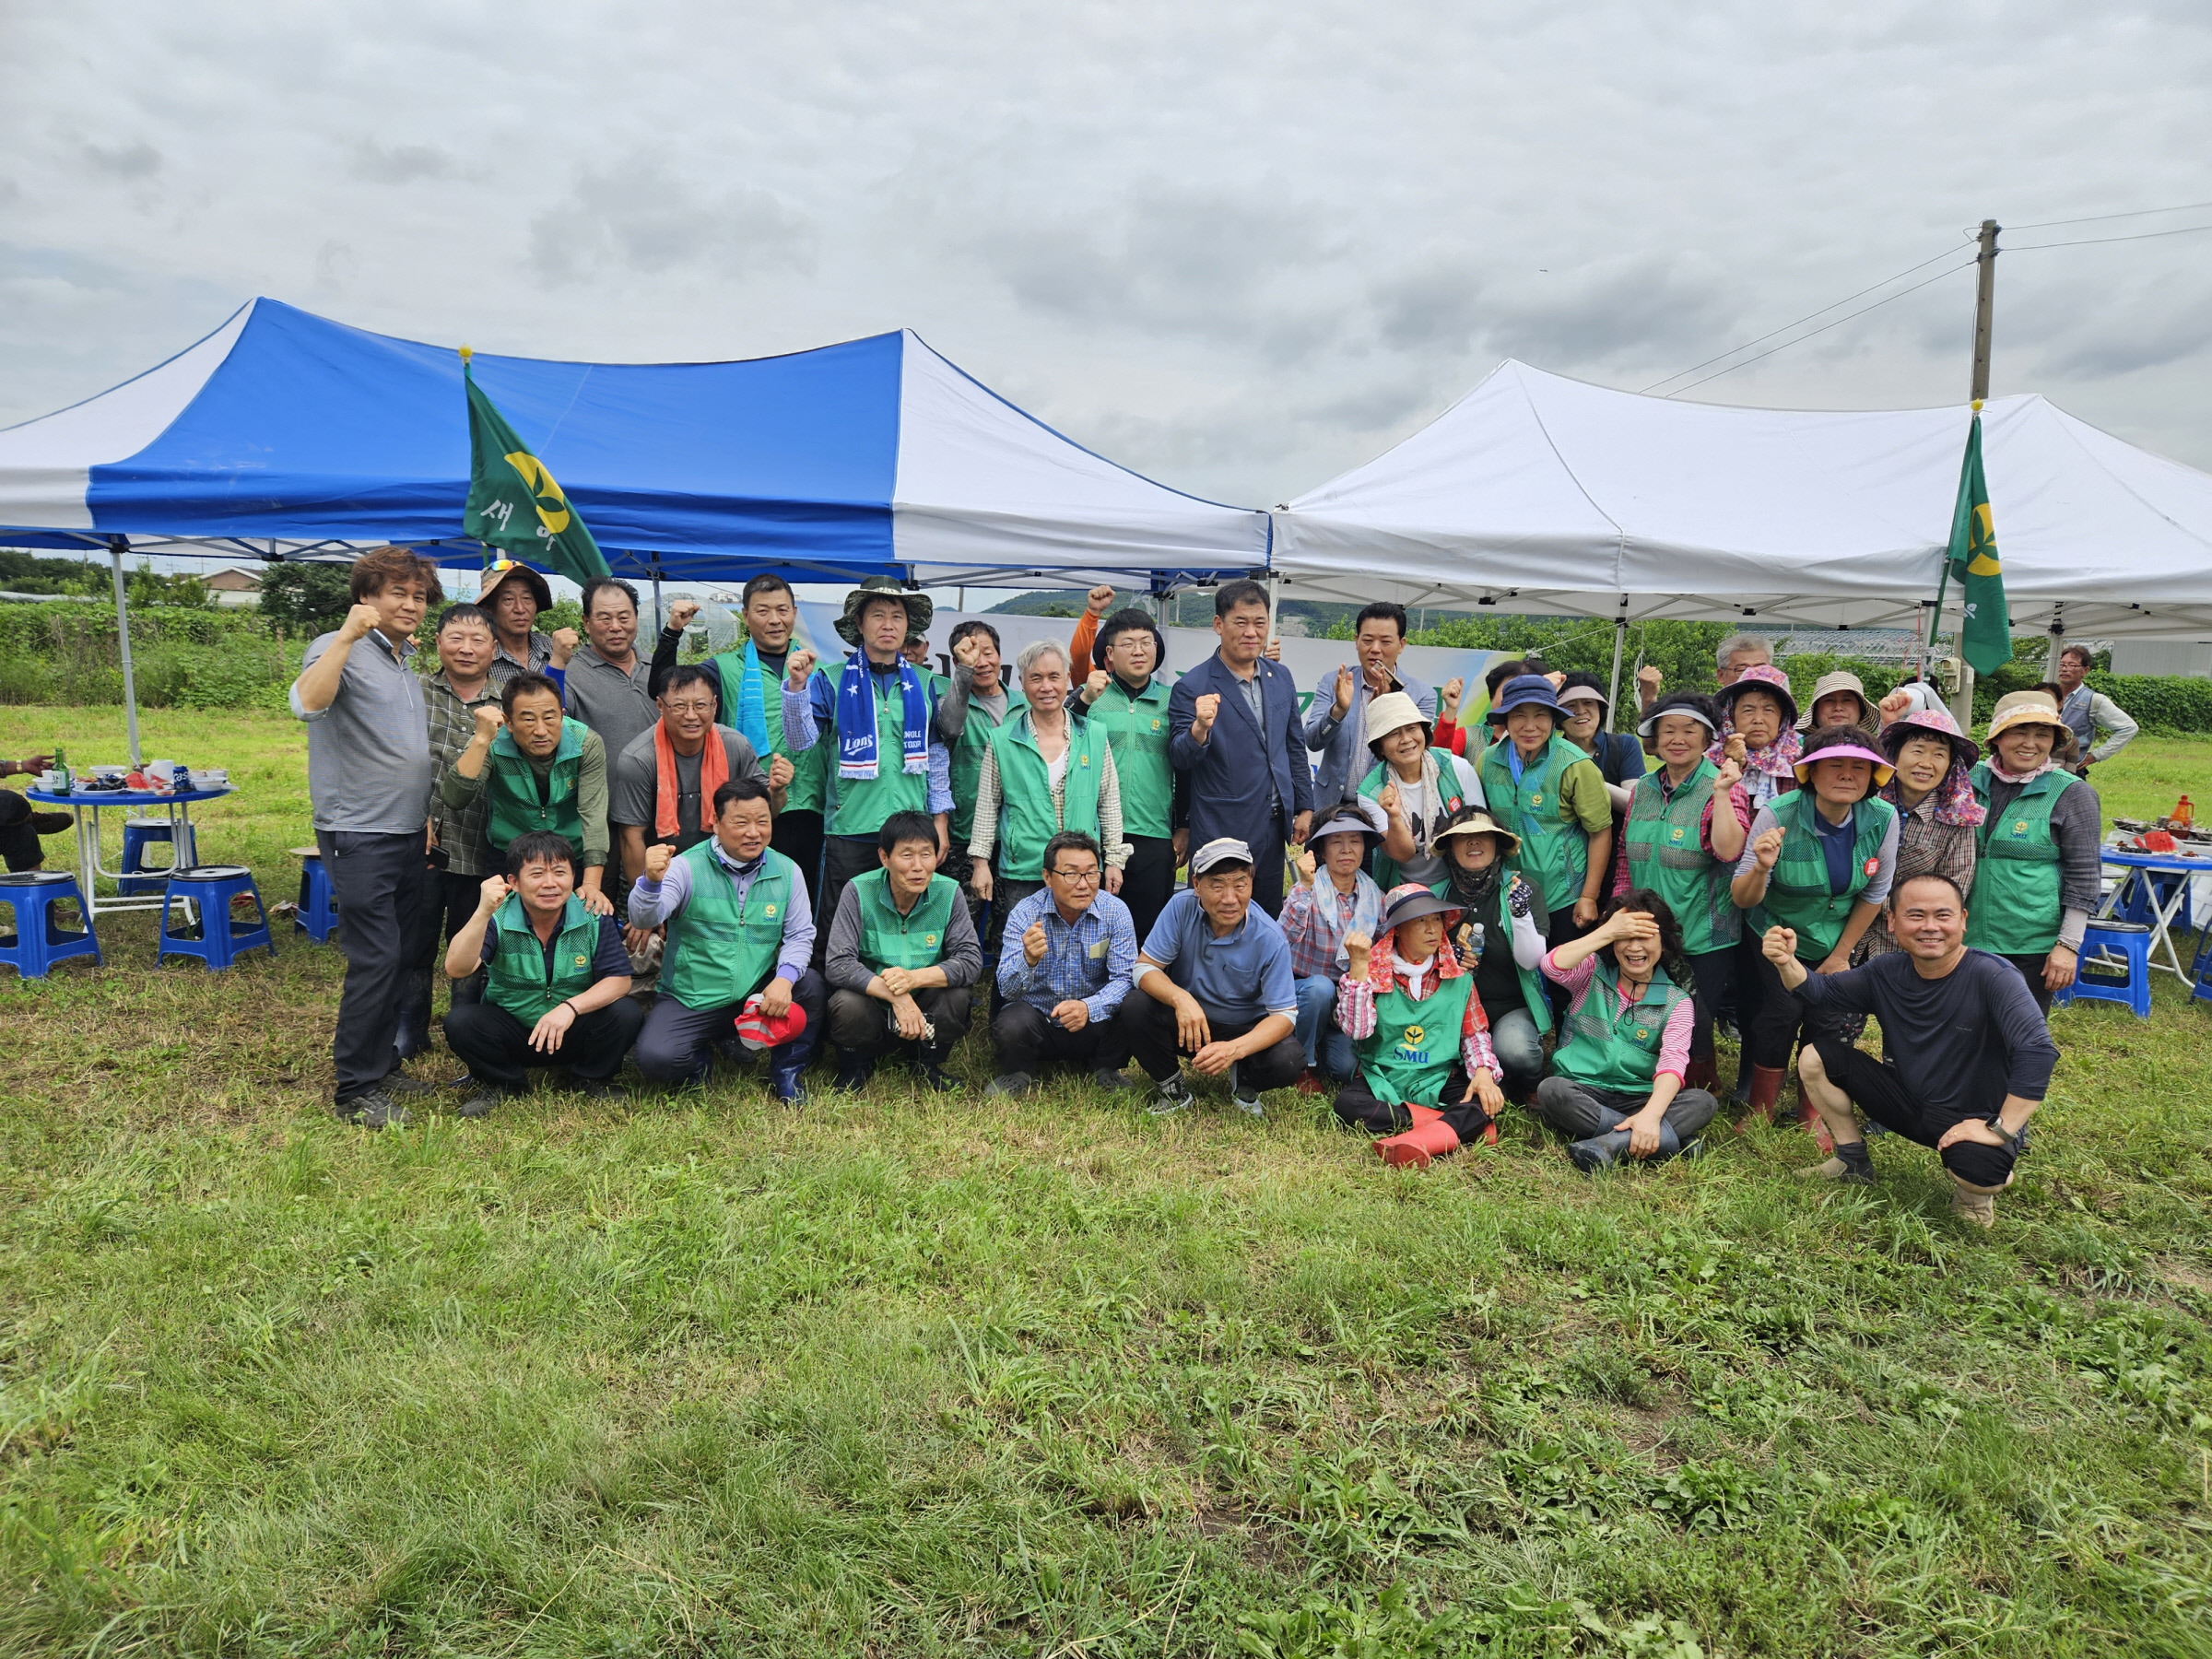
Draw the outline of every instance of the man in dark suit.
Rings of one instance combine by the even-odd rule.
[[[1270,618],[1265,590],[1256,582],[1242,580],[1226,583],[1216,592],[1214,629],[1220,642],[1216,653],[1180,677],[1170,699],[1171,761],[1190,778],[1189,830],[1193,848],[1222,837],[1246,841],[1254,854],[1253,899],[1271,917],[1279,913],[1284,896],[1284,845],[1303,845],[1313,818],[1312,771],[1291,674],[1265,655]]]

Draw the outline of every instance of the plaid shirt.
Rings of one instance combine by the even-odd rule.
[[[1317,872],[1312,885],[1299,884],[1286,896],[1279,920],[1290,947],[1294,975],[1300,977],[1341,977],[1348,964],[1343,939],[1356,930],[1372,940],[1381,933],[1383,896],[1377,883],[1363,871],[1359,871],[1353,894],[1341,894],[1324,872]]]
[[[465,702],[453,690],[442,670],[423,677],[424,703],[428,721],[429,745],[437,776],[442,778],[475,735],[474,709],[500,700],[497,680],[488,678],[477,698]],[[484,821],[488,792],[479,790],[469,806],[457,809],[445,806],[441,792],[433,791],[431,811],[440,846],[446,851],[449,874],[484,876]]]
[[[1048,888],[1031,894],[1014,906],[1006,922],[997,972],[1000,990],[1008,1000],[1020,1000],[1047,1012],[1065,999],[1085,1002],[1091,1024],[1112,1018],[1131,989],[1138,949],[1130,912],[1118,897],[1100,891],[1073,924],[1063,922]],[[1046,956],[1033,965],[1028,959],[1021,941],[1030,926],[1041,920],[1049,941]]]

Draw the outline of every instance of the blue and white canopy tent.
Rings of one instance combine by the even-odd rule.
[[[795,581],[847,581],[878,571],[920,583],[1140,582],[1157,592],[1265,569],[1271,533],[1266,513],[1205,501],[1151,481],[1071,441],[990,391],[906,330],[780,357],[731,362],[608,365],[476,354],[474,374],[584,517],[616,574],[647,579],[738,580],[768,571]],[[263,298],[175,358],[88,401],[0,432],[0,542],[111,553],[122,601],[122,557],[129,551],[270,559],[340,558],[387,541],[417,546],[448,565],[476,567],[484,554],[461,533],[470,460],[461,363],[455,348],[374,335]]]

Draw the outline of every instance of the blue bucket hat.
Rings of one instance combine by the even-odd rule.
[[[1550,681],[1542,675],[1524,675],[1510,679],[1501,687],[1493,709],[1494,717],[1500,719],[1518,708],[1531,705],[1542,707],[1553,715],[1555,724],[1563,723],[1566,712],[1559,701]]]

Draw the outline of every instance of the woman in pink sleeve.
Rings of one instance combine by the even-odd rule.
[[[1693,1030],[1693,999],[1677,923],[1663,900],[1647,888],[1636,888],[1612,897],[1593,931],[1549,952],[1541,964],[1544,974],[1568,991],[1571,1004],[1560,1026],[1552,1071],[1537,1087],[1535,1109],[1548,1124],[1571,1137],[1570,1158],[1585,1174],[1609,1167],[1625,1156],[1655,1163],[1689,1149],[1717,1110],[1717,1099],[1705,1088],[1684,1088]]]

